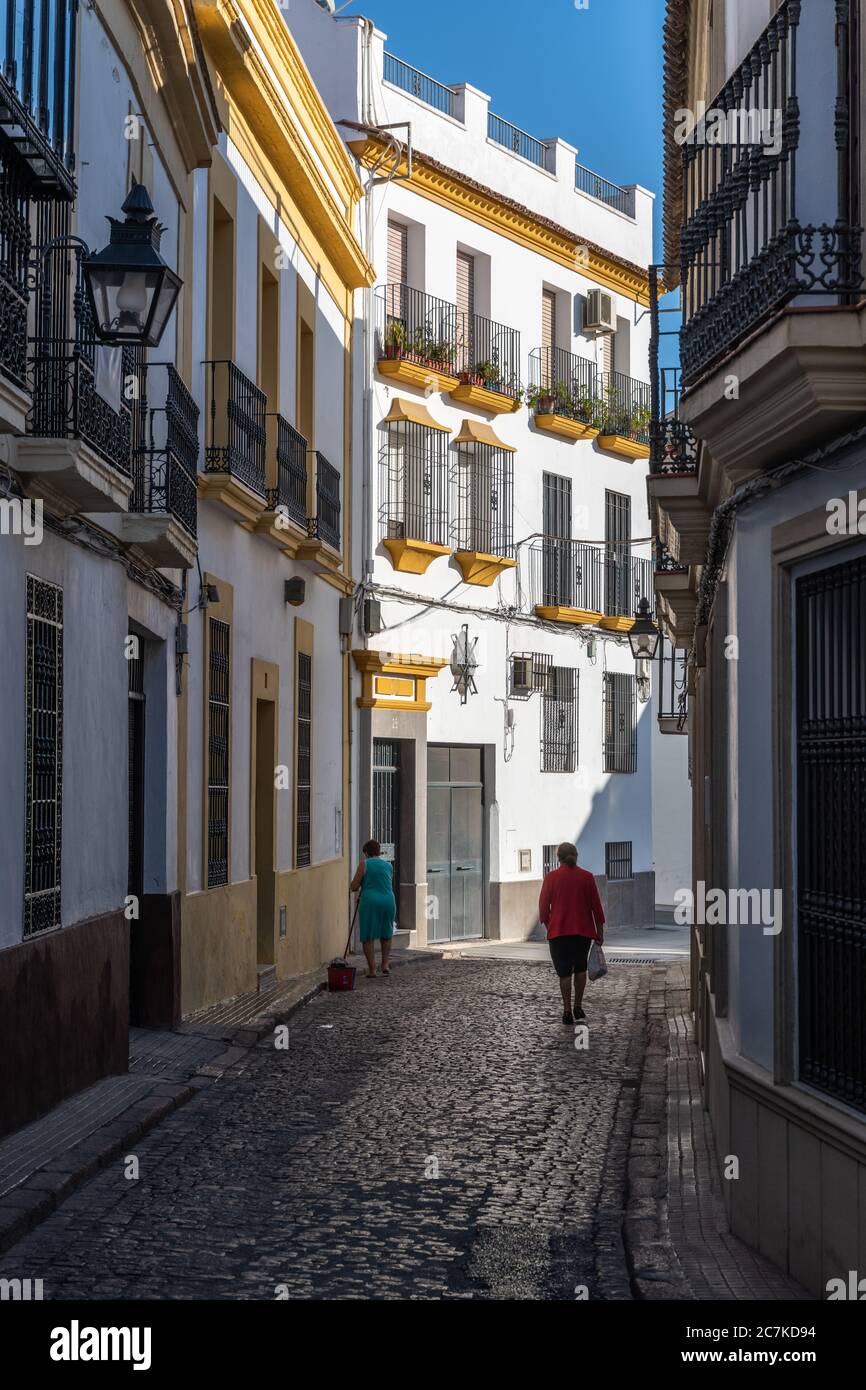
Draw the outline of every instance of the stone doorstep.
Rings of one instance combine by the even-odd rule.
[[[199,1067],[187,1083],[155,1076],[152,1088],[115,1117],[29,1174],[23,1181],[0,1198],[0,1255],[6,1252],[90,1178],[116,1160],[175,1109],[192,1099],[199,1090],[241,1070],[239,1063],[277,1026],[285,1022],[327,987],[326,967],[300,978],[306,982],[321,973],[321,978],[302,987],[295,996],[277,1002],[276,1009],[226,1033],[227,1051]],[[438,954],[415,950],[392,957],[391,964],[395,967],[438,958]],[[187,1020],[183,1032],[195,1031],[195,1019]],[[349,957],[351,964],[363,963],[363,956]],[[253,997],[268,1000],[256,992]]]

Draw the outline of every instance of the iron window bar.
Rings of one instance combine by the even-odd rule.
[[[311,796],[312,774],[312,658],[308,653],[299,652],[297,657],[296,776],[296,867],[308,866],[311,862]]]
[[[458,551],[475,551],[502,558],[513,558],[513,512],[514,502],[513,453],[491,445],[474,442],[470,445],[458,445],[456,452],[456,461],[452,470],[453,507],[452,544]]]
[[[603,686],[604,726],[603,747],[603,771],[616,773],[633,773],[636,768],[636,695],[635,678],[632,674],[605,672]]]
[[[578,692],[578,672],[573,668],[552,666],[550,676],[549,689],[541,698],[541,772],[574,773],[577,763]]]
[[[74,118],[78,0],[5,0],[0,10],[0,129],[13,159],[26,166],[35,191],[68,199],[74,197]]]
[[[456,314],[456,373],[462,383],[476,385],[511,398],[518,398],[521,392],[520,332],[477,314],[468,314],[458,310]]]
[[[687,677],[687,651],[676,649],[667,636],[661,636],[659,648],[658,686],[658,705],[657,716],[660,725],[674,725],[677,733],[685,732],[688,710]],[[676,566],[677,571],[683,567]]]
[[[316,517],[308,519],[308,532],[310,536],[320,539],[337,551],[341,547],[341,479],[338,470],[333,467],[321,451],[316,451],[316,500],[317,508]]]
[[[266,413],[267,399],[265,393],[230,360],[206,360],[206,392],[208,431],[206,440],[204,468],[206,473],[226,473],[242,482],[261,498],[265,499]]]
[[[654,264],[649,267],[650,321],[650,420],[649,431],[651,475],[694,475],[697,471],[697,444],[691,429],[680,417],[680,403],[682,392],[682,374],[680,367],[661,367],[659,363],[660,341],[662,337],[679,337],[679,329],[661,329],[661,315],[673,312],[660,306],[660,273],[672,267]]]
[[[457,309],[455,305],[401,283],[389,283],[376,291],[377,360],[404,360],[453,376],[457,363]]]
[[[61,926],[63,723],[63,592],[61,588],[28,573],[26,580],[25,788],[25,835],[23,917],[24,938]]]
[[[615,434],[648,445],[650,444],[651,396],[650,384],[615,371],[601,375],[601,426],[604,433]]]
[[[379,463],[379,518],[381,539],[411,539],[443,546],[448,544],[448,434],[413,421],[385,424]]]
[[[207,838],[207,888],[228,884],[228,830],[230,767],[230,709],[231,687],[230,654],[230,626],[217,618],[209,618],[209,680],[208,697],[209,719],[208,741]]]
[[[30,294],[28,278],[31,244],[31,181],[22,163],[2,150],[0,154],[0,371],[22,390],[29,390],[28,369],[28,310]]]
[[[633,877],[633,842],[605,842],[605,874],[608,881],[619,881],[628,880]]]

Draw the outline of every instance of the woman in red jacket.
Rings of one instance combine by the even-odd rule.
[[[558,847],[557,855],[560,867],[545,876],[539,902],[539,919],[546,927],[551,957],[560,983],[564,1010],[562,1020],[566,1026],[586,1018],[581,1006],[586,983],[588,955],[592,940],[603,941],[604,915],[594,875],[578,867],[576,846],[566,841]],[[574,1005],[572,1009],[572,975],[574,979]]]

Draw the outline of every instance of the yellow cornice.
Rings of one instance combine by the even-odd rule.
[[[370,650],[355,650],[352,654],[354,662],[362,677],[362,692],[356,702],[359,708],[396,710],[400,709],[421,712],[429,711],[431,705],[426,696],[426,681],[438,675],[440,670],[449,663],[444,660],[419,655]]]
[[[456,173],[442,168],[416,152],[413,157],[410,185],[415,192],[571,270],[579,270],[598,284],[631,299],[645,307],[649,307],[649,282],[647,273],[585,243],[578,235],[536,216],[532,212]],[[350,142],[350,147],[365,167],[370,168],[377,164],[386,145],[381,139],[371,136]],[[404,160],[397,172],[405,177],[408,168]]]
[[[223,84],[229,110],[241,116],[248,131],[285,189],[290,190],[289,205],[295,205],[322,247],[346,289],[372,285],[375,275],[352,229],[361,189],[350,159],[273,0],[193,0],[203,42]],[[268,56],[265,63],[255,44]]]

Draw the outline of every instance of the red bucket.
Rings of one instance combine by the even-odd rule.
[[[338,992],[353,991],[357,967],[350,966],[345,960],[333,960],[327,968],[328,988],[330,992]]]

